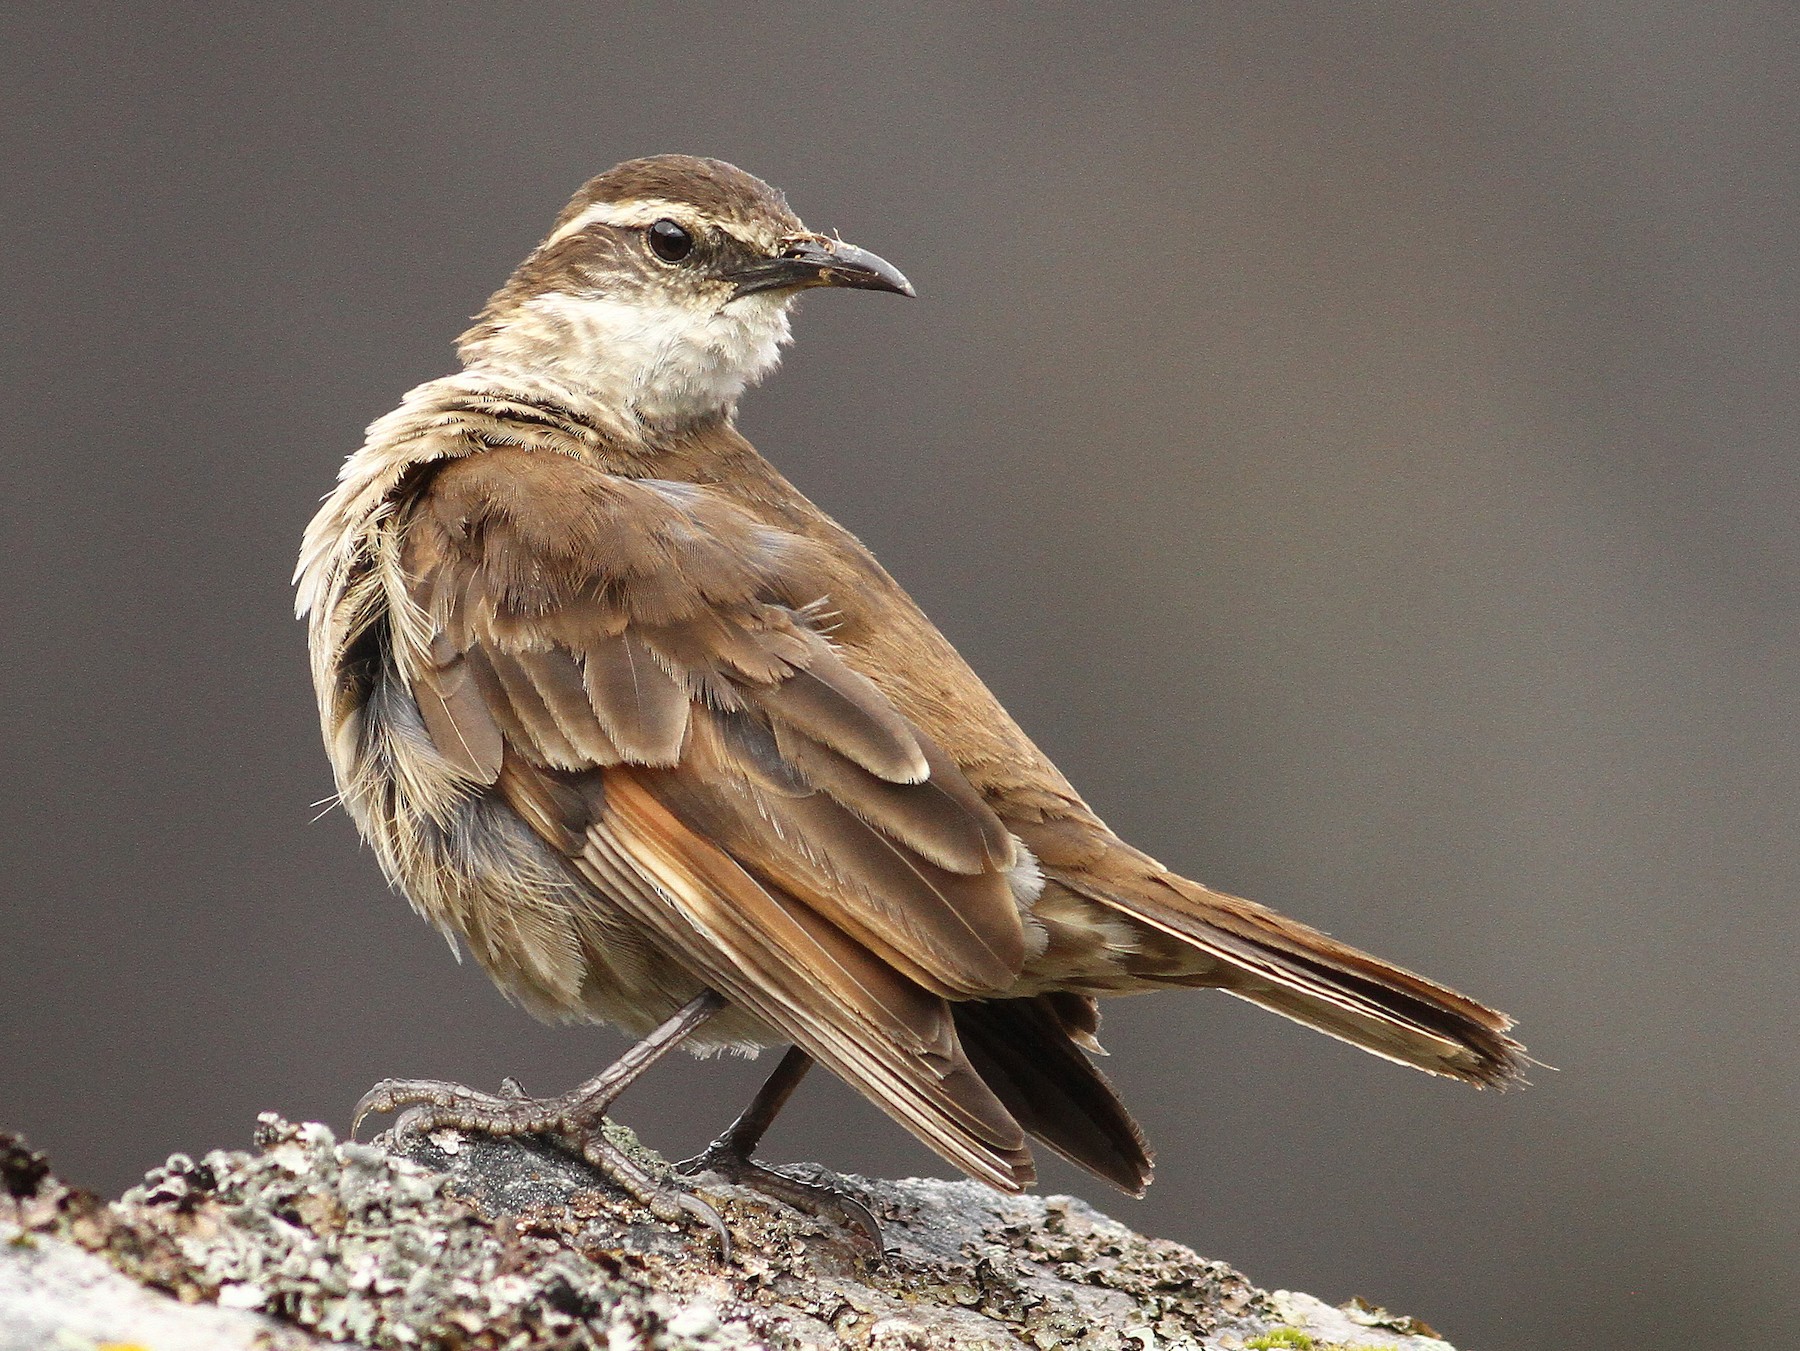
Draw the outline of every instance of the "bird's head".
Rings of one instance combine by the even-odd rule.
[[[586,390],[620,415],[648,427],[670,428],[729,412],[745,387],[769,373],[789,335],[788,310],[800,291],[824,285],[914,294],[900,271],[869,251],[808,231],[777,190],[726,162],[668,154],[627,161],[589,181],[570,201],[543,242],[529,255],[460,340],[461,354],[469,368],[543,375]]]

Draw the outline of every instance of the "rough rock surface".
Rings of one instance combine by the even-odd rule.
[[[1259,1290],[1237,1272],[1174,1243],[1140,1236],[1070,1197],[1006,1197],[968,1182],[878,1181],[795,1169],[863,1196],[884,1227],[889,1251],[879,1257],[850,1231],[709,1178],[696,1188],[725,1218],[735,1251],[723,1262],[711,1234],[661,1225],[575,1159],[547,1144],[439,1132],[426,1139],[339,1144],[326,1127],[262,1117],[252,1152],[214,1151],[198,1161],[178,1154],[115,1203],[63,1186],[17,1138],[0,1136],[0,1351],[238,1351],[299,1351],[332,1343],[439,1351],[732,1351],[736,1348],[812,1348],[1160,1351],[1172,1348],[1451,1351],[1425,1326],[1358,1305],[1336,1310],[1308,1296]],[[647,1169],[666,1173],[667,1165],[614,1128]]]

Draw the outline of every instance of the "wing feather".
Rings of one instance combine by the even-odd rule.
[[[598,719],[585,686],[585,677],[580,663],[566,648],[556,647],[512,652],[514,664],[542,702],[556,728],[572,750],[574,763],[581,766],[621,763],[626,758]]]
[[[919,783],[898,782],[880,776],[791,726],[777,725],[776,733],[784,758],[813,784],[852,812],[945,870],[972,875],[1013,866],[1016,857],[1013,838],[935,743],[921,743],[931,774]]]
[[[609,737],[629,761],[651,765],[671,765],[678,762],[688,722],[690,701],[686,688],[659,663],[643,643],[630,634],[595,638],[579,647],[585,687],[591,709]]]
[[[491,784],[499,772],[504,746],[504,737],[467,666],[459,654],[441,666],[434,666],[414,682],[413,691],[427,731],[437,749],[453,767],[475,783]]]
[[[516,725],[525,731],[523,746],[537,762],[562,769],[581,769],[593,764],[564,733],[552,711],[537,677],[542,671],[528,668],[517,654],[498,647],[485,645],[480,650],[493,673],[503,697],[510,707]]]
[[[870,681],[849,669],[821,640],[809,664],[778,684],[756,690],[748,697],[767,713],[882,778],[895,783],[917,783],[927,778],[931,771],[915,732]]]

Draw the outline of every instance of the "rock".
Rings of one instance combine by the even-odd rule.
[[[67,1241],[30,1235],[20,1238],[14,1229],[0,1255],[0,1351],[39,1351],[43,1348],[139,1347],[188,1351],[239,1351],[252,1347],[286,1351],[323,1346],[319,1341],[265,1317],[210,1304],[184,1304],[135,1282],[101,1258]]]
[[[528,1351],[732,1351],[741,1348],[1171,1351],[1175,1348],[1452,1351],[1423,1325],[1357,1304],[1336,1310],[1306,1295],[1262,1292],[1237,1272],[1174,1243],[1139,1235],[1071,1197],[1007,1197],[970,1182],[844,1178],[813,1166],[793,1173],[859,1195],[883,1224],[889,1251],[877,1256],[855,1232],[705,1176],[693,1186],[724,1217],[735,1252],[724,1262],[706,1229],[661,1224],[574,1157],[547,1142],[444,1133],[365,1145],[338,1142],[326,1127],[262,1117],[252,1151],[174,1157],[112,1204],[60,1184],[15,1137],[0,1137],[0,1178],[13,1200],[0,1199],[0,1351],[109,1345],[156,1351],[296,1351],[333,1342],[372,1347]],[[669,1168],[616,1125],[613,1136],[655,1175]]]

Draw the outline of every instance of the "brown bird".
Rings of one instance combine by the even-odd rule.
[[[409,1125],[560,1133],[664,1216],[706,1208],[649,1180],[599,1133],[600,1116],[623,1086],[668,1049],[792,1047],[753,1105],[698,1161],[790,1196],[803,1190],[749,1162],[749,1151],[811,1062],[821,1062],[960,1170],[1009,1192],[1035,1180],[1027,1136],[1134,1194],[1150,1182],[1150,1155],[1137,1126],[1093,1063],[1098,996],[1183,987],[1215,987],[1397,1062],[1485,1087],[1516,1079],[1525,1060],[1505,1015],[1273,912],[1176,875],[1108,830],[872,554],[765,461],[733,426],[739,395],[773,369],[803,289],[845,287],[914,294],[901,272],[874,254],[806,229],[778,191],[719,160],[662,156],[626,162],[588,182],[460,340],[463,371],[422,385],[372,427],[307,532],[297,578],[326,741],[341,798],[393,882],[440,931],[467,944],[505,994],[545,1019],[608,1023],[646,1039],[591,1083],[545,1102],[424,1081],[385,1081],[357,1111],[407,1109]]]

